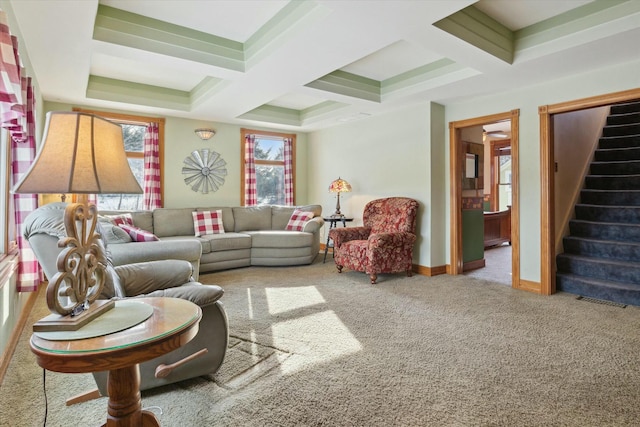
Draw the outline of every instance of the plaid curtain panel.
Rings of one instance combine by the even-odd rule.
[[[0,9],[0,125],[9,131],[11,138],[11,150],[10,154],[11,172],[11,186],[15,185],[22,176],[30,167],[36,155],[35,132],[35,99],[31,79],[24,74],[19,55],[17,38],[10,33],[8,22],[5,12]],[[27,215],[37,208],[37,194],[14,194],[11,199],[14,205],[14,209],[16,232],[16,239],[19,251],[17,286],[18,291],[23,292],[36,291],[41,279],[40,267],[33,253],[21,231],[23,222]]]
[[[41,269],[35,255],[22,234],[22,225],[26,217],[37,208],[37,194],[14,194],[13,199],[16,230],[16,239],[19,251],[17,286],[18,292],[29,292],[36,291],[42,277]],[[11,149],[12,187],[26,173],[34,160],[36,155],[35,132],[35,99],[30,79],[25,79],[27,83],[26,97],[27,101],[26,110],[26,129],[24,143],[18,139],[12,138]]]
[[[247,135],[245,139],[245,206],[255,206],[257,203],[257,193],[256,170],[254,155],[255,147],[255,135]]]
[[[143,183],[144,191],[143,208],[146,210],[151,210],[162,207],[161,192],[159,150],[159,138],[158,123],[152,122],[147,126],[144,138],[144,179]]]
[[[292,138],[284,138],[284,179],[285,201],[286,206],[294,206],[294,195],[293,172],[292,165],[293,167],[293,159]]]

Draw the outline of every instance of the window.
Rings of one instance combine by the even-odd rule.
[[[492,176],[492,206],[494,211],[504,210],[512,204],[511,195],[511,140],[503,141],[492,141],[491,146],[492,156],[491,160]]]
[[[291,140],[291,160],[289,165],[292,175],[291,181],[295,183],[295,166],[295,135],[279,133],[242,129],[241,149],[242,169],[243,178],[241,185],[241,200],[246,204],[247,175],[246,140],[247,136],[254,136],[253,162],[255,167],[256,205],[272,204],[283,205],[294,204],[291,194],[291,203],[287,203],[287,189],[285,177],[287,166],[285,159],[285,144],[287,139]],[[293,185],[290,190],[293,194]]]
[[[140,186],[144,189],[144,139],[147,125],[152,122],[158,123],[159,131],[158,129],[160,148],[160,175],[161,195],[162,193],[163,172],[164,134],[164,119],[158,118],[153,118],[79,109],[73,110],[97,115],[110,120],[122,126],[124,145],[130,167]],[[144,209],[143,200],[143,194],[96,194],[97,201],[97,205],[100,210],[139,210]]]

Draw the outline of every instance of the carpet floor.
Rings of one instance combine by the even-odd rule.
[[[467,276],[381,275],[377,285],[370,285],[366,275],[348,270],[339,275],[332,262],[323,263],[320,255],[312,265],[299,267],[243,268],[201,276],[202,283],[219,284],[226,290],[223,300],[229,317],[231,340],[225,361],[217,374],[143,392],[143,406],[155,412],[163,426],[640,426],[640,308],[631,306],[624,308],[584,301],[564,292],[548,297],[515,290],[502,284]],[[0,390],[0,426],[42,426],[45,412],[42,372],[28,346],[31,324],[22,336]],[[46,373],[47,426],[99,425],[106,419],[106,397],[67,407],[64,399],[93,388],[92,375]],[[33,322],[46,314],[45,301],[39,301],[28,322]]]

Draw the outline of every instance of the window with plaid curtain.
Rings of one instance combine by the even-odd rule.
[[[245,206],[253,206],[261,204],[278,204],[292,206],[295,202],[294,192],[295,184],[295,171],[294,167],[295,147],[295,135],[246,129],[242,129],[242,135],[244,139],[243,154],[244,159],[243,166],[244,180],[242,188]]]
[[[11,36],[5,12],[0,9],[0,118],[1,126],[9,132],[11,143],[10,159],[11,169],[11,187],[15,184],[30,167],[36,156],[35,131],[35,97],[30,78],[26,76],[19,57],[17,37]],[[17,286],[19,292],[25,292],[36,291],[41,279],[41,270],[35,256],[21,232],[22,225],[27,215],[37,208],[37,194],[13,194],[12,200],[14,207],[16,241],[19,251]]]

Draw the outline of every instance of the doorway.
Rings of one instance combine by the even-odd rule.
[[[539,107],[541,142],[540,140],[541,152],[540,160],[541,182],[541,275],[540,288],[536,291],[544,295],[550,295],[555,293],[556,252],[555,243],[555,205],[554,176],[555,166],[553,132],[553,118],[555,114],[564,113],[631,101],[640,99],[640,88],[619,92],[550,105],[546,105]]]
[[[511,246],[511,287],[521,289],[519,269],[519,225],[518,171],[519,159],[518,155],[519,109],[508,112],[450,123],[450,198],[451,202],[450,219],[450,263],[448,267],[448,273],[453,275],[462,274],[465,268],[464,256],[463,227],[463,209],[468,202],[462,199],[466,181],[465,162],[468,155],[463,148],[467,145],[463,138],[464,129],[480,126],[487,130],[491,125],[507,121],[511,131],[509,147],[510,164],[509,189],[511,200],[510,217],[509,222]],[[496,194],[493,202],[495,208],[500,206],[500,197]],[[504,174],[503,184],[507,183],[507,174]],[[491,210],[492,201],[488,200],[488,209]],[[503,202],[508,197],[503,194]],[[485,202],[483,193],[481,201]],[[505,154],[506,150],[499,153]],[[496,146],[500,149],[500,143]]]

